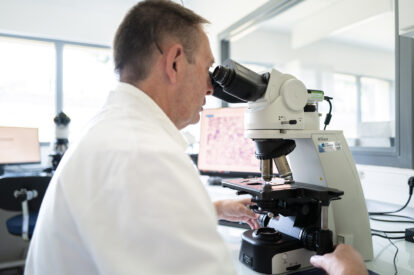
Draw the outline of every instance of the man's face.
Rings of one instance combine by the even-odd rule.
[[[213,94],[213,89],[209,75],[209,69],[214,62],[214,60],[206,34],[200,30],[201,33],[200,38],[199,45],[194,54],[194,61],[192,64],[188,63],[181,89],[180,88],[180,93],[176,106],[178,109],[180,121],[178,128],[181,129],[190,124],[197,123],[200,119],[200,112],[202,111],[202,107],[205,103],[205,96]]]

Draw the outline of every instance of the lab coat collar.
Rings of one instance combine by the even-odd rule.
[[[134,108],[132,109],[137,110],[144,111],[151,114],[150,119],[154,119],[158,121],[160,126],[164,128],[171,137],[176,141],[183,151],[185,151],[187,147],[187,144],[182,135],[167,115],[163,111],[146,93],[134,86],[130,84],[122,82],[119,82],[115,90],[111,92],[105,105],[109,106],[112,105],[117,105],[122,102],[123,107]]]

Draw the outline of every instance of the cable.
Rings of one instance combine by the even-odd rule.
[[[324,100],[326,100],[329,104],[329,111],[326,116],[324,123],[325,127],[324,125],[324,130],[326,130],[327,124],[328,126],[332,117],[332,113],[331,115],[332,109],[332,104],[330,100],[334,99],[332,97],[324,96]]]
[[[414,218],[409,216],[402,215],[390,214],[372,214],[369,216],[373,216],[390,217],[395,217],[407,219],[411,221],[414,221]],[[391,222],[395,220],[386,220]]]
[[[383,237],[381,238],[390,239],[405,239],[405,237],[403,236],[391,237],[382,235],[375,233],[370,234],[373,236]]]
[[[369,216],[371,220],[383,222],[402,223],[414,223],[414,218],[409,216],[401,215],[396,215],[395,213],[399,212],[406,208],[411,200],[413,192],[414,186],[414,177],[410,177],[408,180],[409,190],[409,196],[407,202],[400,208],[396,210],[392,211],[372,212],[368,212]],[[392,240],[394,239],[398,240],[399,239],[405,239],[405,235],[401,236],[393,236],[391,237],[387,235],[387,233],[392,234],[405,234],[405,231],[391,231],[379,230],[371,228],[370,230],[378,233],[371,233],[372,236],[376,236],[388,239],[391,244],[397,249],[394,255],[393,263],[395,271],[395,274],[398,274],[398,270],[396,264],[396,260],[399,249]],[[406,220],[402,220],[384,219],[374,218],[373,216],[399,218],[408,219]]]
[[[407,201],[400,209],[392,211],[378,212],[370,212],[367,214],[372,215],[378,215],[389,214],[396,213],[401,211],[407,207],[411,199],[412,195],[413,194],[410,194]]]
[[[389,220],[381,219],[370,217],[369,217],[371,220],[383,222],[387,222],[402,223],[414,223],[414,221],[400,220]]]
[[[369,215],[379,215],[390,216],[401,217],[409,219],[414,220],[413,218],[405,216],[391,215],[390,214],[396,213],[401,211],[406,208],[411,200],[413,192],[414,186],[414,177],[410,177],[408,180],[409,190],[409,196],[407,201],[402,207],[397,210],[391,211],[373,212],[368,212]]]
[[[399,251],[398,247],[395,244],[392,240],[393,239],[404,239],[404,237],[388,237],[386,233],[385,234],[384,232],[385,236],[373,233],[372,236],[376,236],[384,238],[389,240],[389,241],[396,249],[396,251],[394,255],[393,262],[394,267],[395,271],[395,275],[399,274],[398,273],[398,270],[396,265],[396,261],[397,255]]]
[[[404,231],[387,231],[375,229],[371,228],[371,231],[381,232],[384,233],[396,234],[400,233],[404,234],[406,232]]]

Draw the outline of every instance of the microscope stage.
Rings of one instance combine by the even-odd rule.
[[[253,178],[243,179],[229,179],[223,180],[223,186],[253,195],[261,199],[278,199],[303,198],[312,199],[323,202],[328,202],[332,200],[338,199],[345,193],[337,189],[319,186],[319,185],[308,184],[296,182],[292,183],[285,183],[285,180],[280,178],[274,178],[270,184],[271,190],[263,187],[267,186],[262,178]]]

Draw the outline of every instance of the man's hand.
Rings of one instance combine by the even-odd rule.
[[[223,200],[215,201],[214,204],[217,213],[218,219],[222,219],[230,221],[239,221],[247,223],[253,229],[257,229],[260,227],[257,221],[259,215],[250,210],[247,206],[253,204],[249,198],[245,199],[235,200]]]
[[[333,253],[326,254],[322,256],[312,256],[310,259],[311,264],[318,268],[323,268],[328,275],[367,275],[368,273],[363,260],[361,256],[352,246],[344,244],[339,244],[336,248]]]

